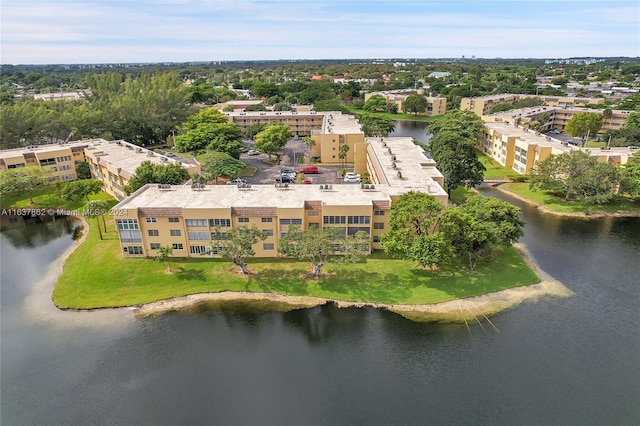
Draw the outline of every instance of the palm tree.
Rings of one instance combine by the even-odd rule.
[[[166,262],[167,264],[167,269],[170,274],[172,271],[171,266],[169,261],[169,257],[173,252],[173,248],[170,246],[164,246],[159,249],[158,253],[155,258],[157,262],[162,263]]]
[[[343,169],[345,167],[346,163],[347,152],[348,152],[350,148],[349,145],[345,144],[341,145],[341,147],[340,145],[338,157],[342,162]]]
[[[103,240],[103,236],[99,221],[97,216],[102,216],[105,233],[106,231],[106,223],[104,215],[107,212],[108,206],[107,202],[104,200],[94,200],[88,202],[85,206],[83,212],[85,216],[95,217],[100,238],[100,240]]]

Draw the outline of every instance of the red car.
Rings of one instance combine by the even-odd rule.
[[[298,170],[298,173],[309,174],[318,174],[319,172],[318,167],[316,166],[308,166]]]

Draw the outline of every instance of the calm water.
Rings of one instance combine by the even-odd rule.
[[[428,123],[420,121],[400,120],[394,120],[395,128],[394,132],[389,135],[393,137],[400,136],[410,137],[427,144],[432,135],[427,135],[427,129]]]
[[[329,306],[286,313],[243,310],[237,307],[220,310],[170,314],[154,318],[134,319],[128,311],[81,313],[56,311],[49,301],[51,289],[38,281],[46,271],[46,265],[72,244],[68,223],[26,226],[28,239],[12,233],[0,233],[1,261],[1,425],[179,425],[192,424],[257,425],[356,424],[405,425],[430,424],[495,425],[638,425],[640,420],[640,219],[612,219],[585,221],[560,219],[523,207],[526,230],[523,240],[543,269],[569,286],[577,295],[566,299],[545,298],[536,303],[527,303],[491,318],[499,333],[485,323],[471,325],[470,334],[464,325],[414,323],[393,314],[369,309],[339,309]]]

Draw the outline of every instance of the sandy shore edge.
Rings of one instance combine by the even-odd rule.
[[[521,245],[516,245],[528,263],[542,279],[539,283],[531,285],[512,288],[479,296],[433,304],[415,305],[391,304],[347,301],[305,296],[293,296],[268,293],[236,292],[202,293],[173,298],[138,306],[133,309],[134,315],[141,317],[159,315],[170,312],[196,309],[212,305],[243,303],[268,307],[284,311],[307,308],[333,303],[339,308],[360,307],[370,307],[387,310],[414,321],[464,322],[480,317],[492,315],[514,307],[524,302],[534,302],[544,296],[557,297],[568,297],[575,294],[559,281],[555,280],[539,269],[532,261],[525,247]]]
[[[640,217],[640,211],[636,212],[630,211],[602,212],[585,213],[575,212],[561,212],[547,208],[538,203],[515,192],[506,188],[505,188],[501,184],[497,185],[491,185],[496,189],[530,205],[536,206],[538,210],[544,213],[551,214],[558,216],[578,218],[588,219],[592,218],[615,217]]]

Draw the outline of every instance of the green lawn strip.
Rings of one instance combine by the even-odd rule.
[[[254,175],[256,173],[257,169],[256,167],[245,167],[242,172],[241,176],[244,177],[250,177]]]
[[[529,183],[506,183],[500,187],[509,190],[551,210],[560,212],[577,213],[586,213],[625,212],[635,212],[640,211],[640,202],[635,202],[631,201],[627,198],[620,198],[610,203],[601,205],[595,205],[574,201],[565,201],[561,198],[548,191],[532,191],[529,187]]]
[[[35,190],[33,194],[33,204],[31,204],[28,195],[25,193],[0,197],[0,208],[4,209],[19,208],[57,208],[76,211],[81,210],[87,202],[86,199],[75,201],[64,201],[58,196],[55,188],[51,185],[42,185]],[[89,196],[91,200],[101,200],[114,201],[113,197],[105,192]]]
[[[481,162],[485,166],[486,170],[484,174],[485,179],[490,179],[488,180],[497,179],[501,180],[506,179],[510,179],[511,177],[518,176],[518,173],[511,169],[503,166],[493,159],[485,154],[478,151],[478,157]]]
[[[470,188],[464,187],[457,187],[457,188],[451,191],[451,201],[457,205],[462,203],[468,197],[474,194],[472,190]]]
[[[469,274],[465,263],[435,271],[425,270],[406,261],[387,258],[382,252],[376,252],[362,262],[346,266],[328,265],[324,269],[328,276],[317,280],[302,278],[311,269],[308,262],[291,259],[258,258],[249,260],[249,268],[254,274],[246,278],[234,272],[230,262],[212,258],[171,259],[172,274],[164,274],[166,266],[151,259],[135,258],[123,259],[112,219],[103,242],[98,238],[94,219],[90,219],[90,232],[85,242],[70,256],[55,286],[52,298],[58,307],[84,309],[137,305],[200,292],[242,291],[311,296],[349,301],[406,304],[426,304],[479,295],[508,288],[536,283],[539,279],[514,248],[507,248],[494,260],[481,263],[473,274]]]

